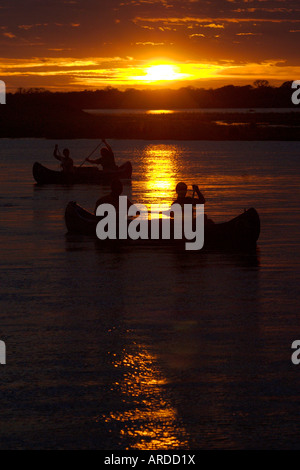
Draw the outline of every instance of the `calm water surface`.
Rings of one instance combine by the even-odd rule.
[[[135,203],[173,202],[175,184],[182,179],[189,184],[198,183],[207,200],[206,213],[216,221],[227,220],[253,205],[261,216],[262,229],[256,253],[241,254],[177,252],[163,248],[125,248],[112,252],[102,249],[90,238],[65,236],[64,211],[68,201],[73,200],[91,210],[97,198],[108,191],[108,187],[86,186],[67,187],[59,186],[36,187],[31,174],[32,164],[37,160],[52,168],[59,168],[51,153],[56,142],[37,139],[1,140],[0,233],[1,238],[0,337],[7,345],[7,364],[1,366],[0,448],[5,449],[257,449],[300,449],[300,368],[291,363],[291,343],[300,336],[299,285],[300,281],[299,142],[189,142],[111,141],[119,164],[130,159],[134,169],[132,184],[125,185],[125,192]],[[59,141],[60,148],[69,147],[76,162],[81,163],[98,142],[91,140]]]

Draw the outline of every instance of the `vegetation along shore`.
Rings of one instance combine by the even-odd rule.
[[[213,90],[186,88],[175,90],[128,90],[122,91],[112,88],[102,90],[74,92],[52,92],[42,89],[19,90],[7,95],[7,104],[0,107],[0,137],[40,137],[57,139],[70,138],[101,138],[104,134],[107,138],[169,140],[299,140],[300,113],[294,112],[297,108],[291,102],[291,83],[287,82],[279,87],[272,87],[262,81],[252,86],[228,86]],[[177,113],[163,114],[129,113],[115,114],[92,114],[85,112],[88,109],[176,109]],[[235,108],[248,108],[250,112],[240,113],[235,111],[224,113],[221,108],[232,108],[232,102]],[[200,111],[195,113],[185,112],[189,107]],[[285,112],[274,112],[274,108],[285,108]],[[208,108],[216,109],[216,111],[204,112]]]

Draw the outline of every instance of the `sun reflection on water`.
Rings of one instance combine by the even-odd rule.
[[[180,148],[176,145],[152,144],[147,146],[144,152],[145,179],[143,182],[143,188],[140,188],[144,193],[146,200],[144,203],[148,206],[153,203],[167,204],[171,204],[175,198],[175,188],[178,181],[179,165],[179,156]]]
[[[123,379],[113,385],[123,398],[122,403],[126,403],[126,409],[112,412],[105,419],[106,423],[118,422],[121,426],[120,437],[131,444],[127,448],[141,450],[155,450],[187,448],[186,432],[179,422],[176,409],[172,404],[167,390],[168,382],[159,368],[155,356],[151,355],[145,348],[139,345],[134,353],[124,352],[122,357],[114,361],[113,365],[123,371]]]
[[[147,110],[146,114],[150,114],[154,115],[159,114],[174,114],[175,112],[175,110],[167,109],[154,109],[150,110]]]

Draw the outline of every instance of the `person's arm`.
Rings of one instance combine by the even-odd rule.
[[[114,154],[111,147],[106,141],[105,139],[102,139],[102,141],[105,145],[108,150],[109,150],[112,155],[114,155]]]
[[[205,199],[203,195],[200,191],[197,185],[193,185],[193,191],[197,193],[200,205],[201,204],[205,204]]]
[[[54,148],[53,156],[58,160],[62,162],[63,160],[61,156],[59,155],[58,154],[58,145],[55,145],[55,150]]]

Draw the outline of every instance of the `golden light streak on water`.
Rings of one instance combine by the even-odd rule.
[[[145,169],[145,185],[144,190],[148,201],[154,203],[171,204],[175,198],[175,189],[177,182],[179,151],[179,147],[175,145],[153,144],[147,146],[144,153]]]
[[[171,400],[168,391],[168,381],[159,367],[157,358],[153,355],[143,346],[136,346],[134,353],[124,351],[121,358],[115,360],[114,365],[124,371],[123,380],[113,383],[123,398],[124,403],[131,403],[130,408],[116,412],[112,412],[104,419],[108,423],[117,422],[121,425],[120,436],[127,441],[131,441],[130,449],[145,450],[181,449],[187,446],[185,429],[181,426],[177,417],[177,411]],[[143,405],[136,406],[137,402]]]

